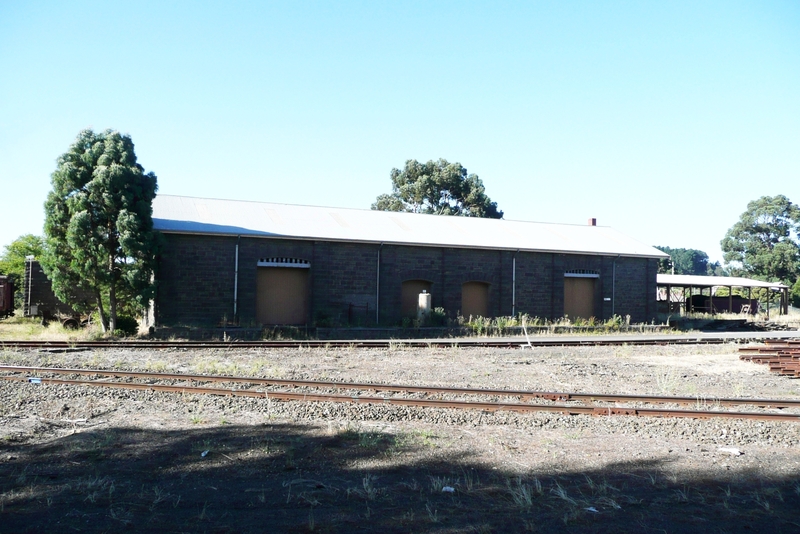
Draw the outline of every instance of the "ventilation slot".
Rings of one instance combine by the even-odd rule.
[[[574,269],[565,271],[564,276],[571,278],[600,278],[600,272],[596,270],[582,269]]]
[[[295,268],[310,268],[310,262],[307,260],[295,258],[275,257],[270,258],[261,258],[257,263],[257,267],[272,267]]]

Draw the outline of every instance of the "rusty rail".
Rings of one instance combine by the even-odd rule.
[[[112,348],[123,349],[170,349],[174,348],[189,349],[268,349],[291,348],[389,348],[395,346],[418,348],[478,347],[485,348],[510,348],[562,346],[599,346],[642,345],[647,346],[672,345],[720,344],[732,341],[732,339],[695,337],[669,337],[633,339],[629,337],[622,337],[618,339],[595,339],[588,336],[584,339],[544,339],[530,338],[530,343],[523,339],[479,339],[467,338],[427,340],[421,339],[371,340],[312,340],[252,341],[156,341],[134,340],[106,341],[45,341],[13,340],[0,342],[1,348],[23,348],[62,351]]]
[[[800,377],[800,341],[788,341],[768,341],[764,345],[743,347],[739,349],[741,360],[749,361],[756,363],[768,365],[771,371],[781,375],[792,377]]]
[[[800,400],[771,399],[723,398],[711,398],[668,396],[658,396],[538,391],[476,388],[462,388],[389,384],[302,380],[216,375],[109,370],[28,366],[10,366],[0,365],[0,371],[20,373],[47,373],[65,375],[104,376],[158,380],[179,380],[201,382],[234,383],[264,386],[272,386],[321,388],[408,393],[497,396],[517,397],[523,400],[539,399],[553,401],[634,402],[652,404],[667,404],[696,405],[700,403],[712,404],[720,406],[750,406],[762,408],[800,408]]]
[[[542,411],[569,414],[610,415],[630,415],[659,417],[728,418],[800,422],[800,415],[792,414],[694,410],[659,409],[606,406],[579,406],[427,399],[421,399],[281,391],[263,391],[248,389],[142,383],[80,380],[5,375],[3,380],[46,384],[103,387],[183,393],[264,398],[282,401],[342,402],[403,405],[408,406],[526,412]],[[207,381],[257,385],[385,391],[412,393],[445,394],[518,397],[525,400],[533,399],[608,402],[635,402],[657,404],[710,404],[722,406],[741,405],[776,408],[799,408],[800,401],[772,399],[703,399],[697,398],[567,393],[464,388],[452,388],[294,380],[161,373],[11,366],[0,366],[0,371],[20,373],[36,372],[40,373],[94,375],[157,380]]]

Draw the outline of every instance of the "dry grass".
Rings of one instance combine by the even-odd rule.
[[[749,314],[721,313],[711,314],[699,312],[685,314],[681,317],[689,319],[728,320],[739,320],[744,319],[752,323],[767,322],[766,312],[762,312],[754,316]],[[790,307],[788,315],[783,315],[779,314],[777,309],[770,309],[769,322],[786,325],[793,329],[800,329],[800,310]],[[677,315],[672,318],[678,318]]]
[[[787,325],[790,329],[796,329],[800,330],[800,309],[790,308],[788,315],[781,315],[771,314],[770,319],[771,321],[779,324],[783,324]]]
[[[60,323],[54,322],[44,326],[37,319],[13,317],[0,322],[0,340],[27,340],[70,341],[82,341],[96,339],[103,335],[98,325],[93,325],[80,329],[66,329]]]

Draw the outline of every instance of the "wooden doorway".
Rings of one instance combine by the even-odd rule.
[[[463,283],[462,285],[461,315],[466,318],[473,317],[489,317],[489,284],[484,282],[474,281]]]
[[[257,298],[256,315],[258,323],[269,325],[299,325],[308,323],[309,305],[309,268],[258,267],[257,272]]]
[[[595,311],[595,289],[597,278],[585,277],[564,277],[564,315],[571,319],[581,318],[586,319],[596,316]]]

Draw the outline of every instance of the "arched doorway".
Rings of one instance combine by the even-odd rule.
[[[419,294],[424,291],[430,294],[432,285],[430,281],[422,280],[407,280],[402,282],[401,299],[401,312],[403,317],[416,317],[419,301]]]

